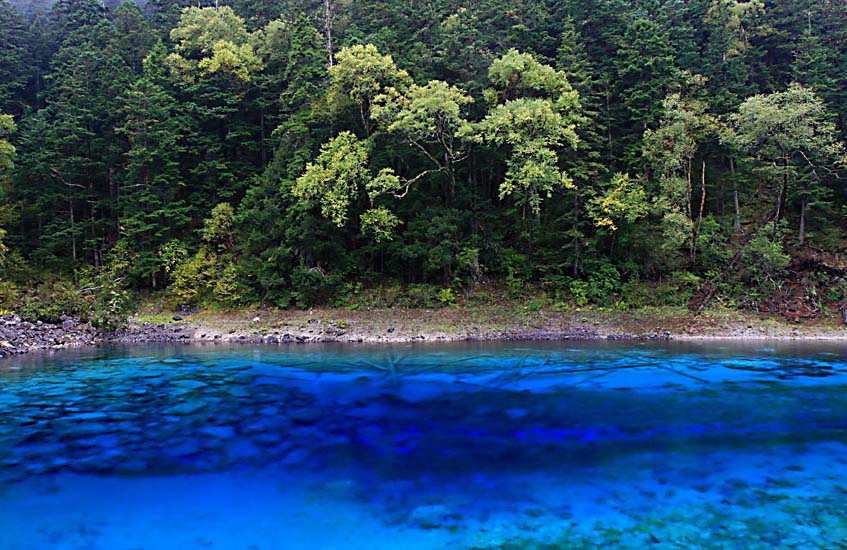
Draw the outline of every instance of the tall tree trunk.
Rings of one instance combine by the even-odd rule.
[[[694,234],[693,244],[691,256],[691,263],[693,267],[696,260],[696,244],[699,238],[702,226],[703,217],[706,195],[706,161],[702,160],[701,185],[701,194],[697,225]]]
[[[800,214],[799,231],[798,240],[801,247],[804,243],[805,233],[806,219],[806,215],[808,203],[808,197],[804,195],[801,201],[801,210]]]
[[[579,215],[580,203],[580,197],[578,188],[574,195],[573,205],[574,207],[574,222],[572,227],[573,233],[574,255],[575,255],[573,265],[572,275],[575,279],[579,276],[580,268],[580,256],[581,252],[579,234],[579,227],[580,219]]]
[[[687,188],[686,204],[687,210],[687,217],[689,224],[689,253],[692,266],[693,267],[694,260],[695,238],[693,223],[693,214],[692,201],[693,195],[692,172],[692,160],[689,157],[686,168]]]
[[[331,67],[334,65],[333,38],[332,39],[333,25],[333,17],[334,17],[332,5],[332,0],[324,0],[324,6],[325,10],[324,17],[324,27],[327,53],[328,57],[328,66]]]
[[[783,168],[782,181],[778,192],[776,204],[776,213],[773,221],[772,240],[775,240],[777,231],[778,224],[781,215],[783,202],[787,193],[788,179],[788,158],[784,153],[783,160]]]
[[[730,167],[732,180],[733,190],[734,214],[734,233],[741,233],[740,214],[739,196],[737,183],[734,159],[730,157]]]
[[[73,270],[74,284],[78,286],[77,261],[77,251],[76,230],[73,206],[73,202],[69,191],[68,196],[68,202],[71,231],[72,257],[73,263]]]

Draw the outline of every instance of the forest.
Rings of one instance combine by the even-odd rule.
[[[845,304],[847,224],[847,3],[837,0],[474,0],[236,0],[208,5],[176,0],[116,4],[82,0],[31,5],[0,3],[0,308],[43,320],[90,311],[107,327],[140,301],[154,299],[174,308],[361,306],[435,307],[487,298],[481,287],[507,297],[541,296],[562,307],[688,306],[697,313],[706,303],[802,318],[834,313]]]

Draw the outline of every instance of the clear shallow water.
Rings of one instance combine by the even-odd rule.
[[[129,549],[206,548],[246,549],[631,548],[847,548],[847,346],[681,344],[665,345],[562,342],[554,344],[357,347],[199,347],[106,349],[4,360],[0,365],[0,549]]]

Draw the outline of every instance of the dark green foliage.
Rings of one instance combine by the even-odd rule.
[[[540,288],[557,301],[605,306],[680,305],[705,281],[720,275],[749,240],[738,269],[722,281],[721,294],[771,293],[787,276],[788,254],[802,255],[808,245],[839,252],[847,230],[844,139],[847,129],[847,10],[841,2],[731,0],[439,1],[239,0],[227,6],[174,0],[154,0],[144,7],[91,0],[59,0],[48,13],[21,14],[0,0],[0,114],[9,114],[0,197],[1,300],[22,291],[18,307],[36,319],[86,311],[104,328],[116,327],[133,291],[165,291],[172,303],[228,307],[254,302],[285,307],[332,303],[434,307],[472,298],[479,283],[496,278],[510,296],[527,296]]]
[[[65,280],[53,279],[48,282],[38,284],[23,291],[14,309],[25,319],[50,323],[56,323],[61,321],[63,316],[84,316],[89,310],[88,304],[73,283]]]

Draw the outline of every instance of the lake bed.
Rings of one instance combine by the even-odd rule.
[[[791,344],[553,342],[433,345],[276,347],[150,346],[93,349],[16,358],[0,365],[0,548],[252,548],[835,548],[847,541],[847,347],[830,344]]]

